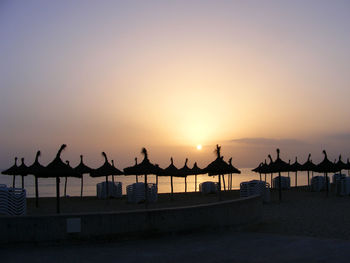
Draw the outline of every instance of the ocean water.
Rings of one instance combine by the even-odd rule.
[[[44,197],[54,197],[56,194],[56,178],[39,178],[39,196]],[[250,170],[253,168],[241,168],[241,174],[233,174],[232,184],[234,189],[239,189],[241,182],[259,179],[259,174],[255,173]],[[96,184],[105,181],[105,177],[97,178],[93,178],[88,175],[84,175],[84,187],[83,196],[96,196]],[[72,196],[80,196],[81,186],[81,180],[77,178],[68,178],[67,187],[67,195]],[[171,193],[170,177],[158,177],[158,193]],[[34,178],[31,174],[24,178],[24,185],[27,192],[27,197],[35,197]],[[126,186],[136,182],[136,176],[115,176],[115,182],[122,182],[123,190],[123,194],[126,194]],[[174,188],[174,192],[185,192],[185,179],[173,177]],[[218,176],[213,177],[206,175],[197,175],[197,192],[201,182],[209,181],[218,182]],[[195,191],[195,176],[187,176],[187,191],[190,192]],[[307,172],[298,172],[298,186],[307,185]],[[12,176],[0,175],[0,184],[5,184],[10,187],[12,187]],[[295,173],[290,171],[291,186],[295,186]],[[148,175],[148,183],[156,183],[156,176],[152,175]],[[64,187],[64,178],[61,178],[60,187],[61,196],[63,195]],[[16,187],[21,187],[21,177],[16,175]],[[268,183],[271,183],[271,175],[267,174],[266,179]],[[139,183],[144,181],[144,176],[138,176]],[[227,188],[228,179],[228,175],[225,175],[225,182]],[[282,176],[287,176],[288,173],[282,173]],[[262,180],[264,180],[266,176],[262,175]],[[111,175],[108,180],[112,180]],[[276,177],[277,173],[272,176]],[[312,174],[310,171],[310,179]],[[315,175],[321,175],[316,173],[315,173]]]

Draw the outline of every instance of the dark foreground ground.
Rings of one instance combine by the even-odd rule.
[[[308,237],[285,236],[261,233],[247,233],[226,231],[228,232],[209,232],[184,235],[180,235],[138,240],[121,241],[110,243],[105,243],[53,245],[27,246],[8,247],[0,250],[1,254],[1,262],[85,262],[174,262],[178,263],[193,262],[305,262],[326,262],[349,263],[350,241],[331,239],[319,239]]]
[[[283,191],[283,201],[278,202],[278,192],[272,192],[272,201],[268,204],[264,204],[263,219],[262,223],[248,232],[237,232],[230,230],[226,230],[169,235],[144,239],[123,240],[100,243],[92,242],[56,244],[52,243],[36,245],[26,244],[6,246],[0,249],[0,262],[163,262],[309,262],[350,262],[350,197],[340,197],[331,192],[327,198],[325,192],[315,193],[302,188]],[[135,205],[128,204],[123,200],[113,200],[108,202],[92,199],[87,202],[72,199],[64,201],[63,206],[66,212],[74,212],[78,209],[89,210],[93,207],[98,207],[102,210],[116,210],[133,209]],[[166,195],[161,196],[159,202],[153,206],[158,207],[175,206],[218,201],[216,196],[201,196],[197,193],[191,194],[179,194],[171,203]],[[39,210],[31,210],[32,215],[44,211],[51,213],[52,200],[46,199]],[[237,198],[240,194],[236,191],[231,193],[226,193],[223,199]],[[80,207],[81,202],[92,205],[85,208]],[[142,204],[136,206],[142,208]]]

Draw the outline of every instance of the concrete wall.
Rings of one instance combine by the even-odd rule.
[[[61,215],[39,216],[0,217],[0,243],[27,242],[34,242],[75,239],[102,238],[144,234],[145,233],[161,233],[193,230],[206,228],[229,227],[237,227],[256,224],[262,220],[262,201],[260,196],[254,196],[253,197],[207,204],[192,206],[171,208],[155,209],[115,212],[80,214],[67,214]]]

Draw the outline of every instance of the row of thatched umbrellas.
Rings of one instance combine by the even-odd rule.
[[[96,169],[92,169],[84,164],[82,154],[80,157],[80,164],[74,168],[70,167],[69,162],[64,163],[61,158],[62,151],[67,147],[64,143],[58,151],[54,160],[45,167],[39,163],[40,151],[37,152],[34,163],[29,166],[25,166],[23,157],[21,165],[17,166],[17,158],[15,158],[15,164],[1,173],[13,176],[13,187],[15,187],[15,176],[19,174],[22,178],[22,188],[24,188],[24,176],[29,175],[34,175],[35,179],[35,188],[36,204],[37,208],[39,196],[38,191],[38,178],[56,178],[56,207],[57,213],[60,213],[60,177],[65,177],[65,188],[64,192],[66,195],[67,177],[74,177],[81,178],[81,198],[83,195],[83,174],[90,174],[91,177],[106,177],[106,191],[108,197],[108,176],[112,176],[112,180],[114,183],[114,175],[135,175],[138,183],[138,175],[145,175],[145,186],[147,190],[147,175],[152,174],[156,175],[156,183],[158,183],[158,176],[171,176],[171,197],[173,197],[173,177],[185,177],[185,193],[187,190],[187,176],[191,175],[195,175],[195,191],[197,191],[197,175],[202,174],[209,174],[210,176],[219,175],[219,193],[221,193],[221,176],[227,174],[231,174],[231,188],[232,186],[232,174],[241,172],[232,165],[232,157],[227,164],[224,160],[220,153],[221,147],[217,145],[215,151],[217,158],[205,168],[201,170],[195,162],[192,169],[187,166],[188,159],[186,159],[184,166],[178,170],[173,163],[173,158],[171,158],[171,163],[167,168],[163,169],[157,165],[150,162],[147,151],[144,147],[141,152],[144,157],[142,162],[138,164],[135,157],[135,165],[124,169],[123,172],[115,167],[112,159],[112,164],[109,163],[107,156],[104,152],[102,154],[105,160],[104,164],[100,167]],[[147,191],[145,191],[146,205],[147,203]],[[223,181],[225,188],[225,181]]]
[[[304,164],[299,164],[296,156],[294,164],[287,163],[280,158],[280,151],[281,150],[277,149],[277,157],[275,161],[272,160],[271,155],[267,155],[271,162],[268,164],[266,162],[258,164],[260,165],[253,170],[251,170],[260,174],[260,181],[261,179],[261,174],[265,174],[265,182],[266,180],[266,174],[271,174],[271,184],[272,180],[273,173],[278,173],[279,177],[279,199],[281,200],[282,191],[281,188],[281,172],[295,172],[295,186],[297,186],[297,175],[298,171],[307,171],[308,181],[308,187],[310,183],[310,172],[314,172],[323,173],[325,177],[326,181],[326,191],[328,196],[328,173],[334,173],[339,172],[340,174],[342,170],[350,170],[350,163],[348,158],[346,163],[344,163],[340,154],[338,161],[336,160],[333,162],[329,161],[327,154],[325,150],[323,151],[324,159],[317,165],[312,162],[310,153],[307,160]]]

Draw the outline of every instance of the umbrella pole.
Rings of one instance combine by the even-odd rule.
[[[156,175],[156,184],[158,190],[158,175]]]
[[[112,181],[114,185],[114,175],[112,175]]]
[[[259,173],[260,181],[262,181],[262,178],[261,173]]]
[[[21,176],[22,182],[22,189],[24,189],[24,176],[23,175]]]
[[[295,187],[297,187],[297,170],[295,173]]]
[[[328,174],[326,171],[325,175],[326,189],[326,196],[328,197],[329,188],[328,187]]]
[[[221,200],[221,176],[219,173],[218,178],[219,176],[218,181],[218,186],[219,196],[219,200]]]
[[[38,191],[38,178],[39,177],[35,176],[35,194],[36,208],[38,208],[38,200],[39,196]]]
[[[171,199],[173,199],[173,177],[171,174]]]
[[[82,173],[81,182],[81,198],[83,198],[83,175]]]
[[[148,193],[147,180],[147,174],[145,174],[145,184],[144,182],[145,186],[145,205],[146,209],[148,205],[148,196],[147,191]]]
[[[308,182],[308,187],[310,187],[309,175],[309,171],[307,171],[308,180],[307,178]]]
[[[266,178],[267,180],[266,176],[266,172],[265,175],[265,184],[266,182]]]
[[[224,174],[222,175],[223,179],[222,177],[223,181],[224,191],[226,191],[225,179],[225,175]]]
[[[283,200],[282,199],[282,195],[281,180],[281,172],[279,172],[279,201]]]
[[[185,176],[185,194],[187,191],[187,176]]]
[[[138,175],[136,175],[136,183],[138,183]]]
[[[273,181],[273,174],[271,172],[271,187],[273,184],[272,179]]]
[[[195,192],[197,192],[197,175],[195,175]]]
[[[59,176],[56,176],[56,210],[59,215],[60,212],[60,180]]]
[[[15,174],[13,177],[13,188],[15,188]]]
[[[109,196],[109,192],[108,189],[109,191],[108,187],[109,189],[108,184],[108,174],[106,177],[106,198],[107,200]]]
[[[65,178],[64,194],[64,197],[66,197],[67,181],[67,175]]]

